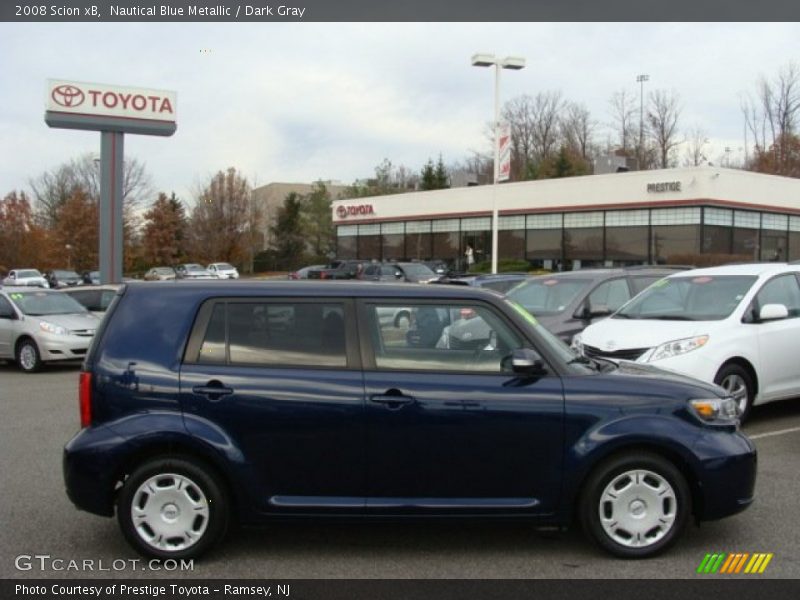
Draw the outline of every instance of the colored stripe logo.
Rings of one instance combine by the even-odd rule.
[[[696,570],[697,574],[763,574],[775,554],[772,553],[707,553]]]

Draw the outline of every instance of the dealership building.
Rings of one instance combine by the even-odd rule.
[[[477,262],[491,259],[492,207],[498,208],[498,259],[525,260],[533,267],[558,270],[597,266],[617,266],[643,264],[702,264],[705,255],[713,255],[717,262],[800,260],[800,180],[739,170],[707,166],[586,176],[419,192],[333,201],[333,221],[337,233],[337,257],[385,260],[442,259],[460,268],[469,245]]]

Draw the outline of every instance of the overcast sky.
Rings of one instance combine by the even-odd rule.
[[[524,23],[518,24],[339,24],[335,23],[183,24],[0,24],[0,29],[0,91],[4,108],[0,116],[0,194],[27,188],[30,179],[84,153],[100,153],[98,133],[50,129],[44,123],[45,79],[54,78],[175,90],[178,95],[178,130],[172,138],[126,135],[125,152],[145,163],[156,190],[174,191],[190,202],[195,189],[216,171],[234,165],[255,184],[336,180],[348,183],[371,175],[384,157],[418,171],[429,158],[442,154],[447,164],[465,158],[471,150],[486,150],[485,129],[493,114],[493,71],[470,67],[470,56],[478,51],[526,57],[527,69],[503,72],[502,99],[549,90],[561,90],[565,99],[586,104],[598,124],[598,141],[608,136],[609,98],[623,87],[638,98],[637,73],[651,76],[644,90],[665,89],[679,93],[682,109],[679,125],[685,130],[699,124],[713,141],[712,161],[728,146],[734,159],[743,145],[742,93],[752,92],[760,75],[773,76],[790,61],[800,62],[800,24],[601,24]]]

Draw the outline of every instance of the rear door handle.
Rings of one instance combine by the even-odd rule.
[[[211,380],[205,385],[196,386],[192,388],[193,393],[200,395],[208,396],[210,400],[218,400],[227,395],[233,394],[234,389],[224,386],[219,380]]]
[[[415,398],[404,394],[396,389],[390,389],[384,394],[379,394],[370,396],[370,401],[376,403],[385,405],[388,408],[392,410],[396,410],[415,402]]]

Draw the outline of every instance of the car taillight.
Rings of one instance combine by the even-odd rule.
[[[79,380],[79,398],[80,420],[81,428],[88,427],[91,423],[92,418],[91,403],[91,372],[81,372]]]
[[[320,275],[320,279],[327,279],[327,274],[324,272],[323,271]]]

